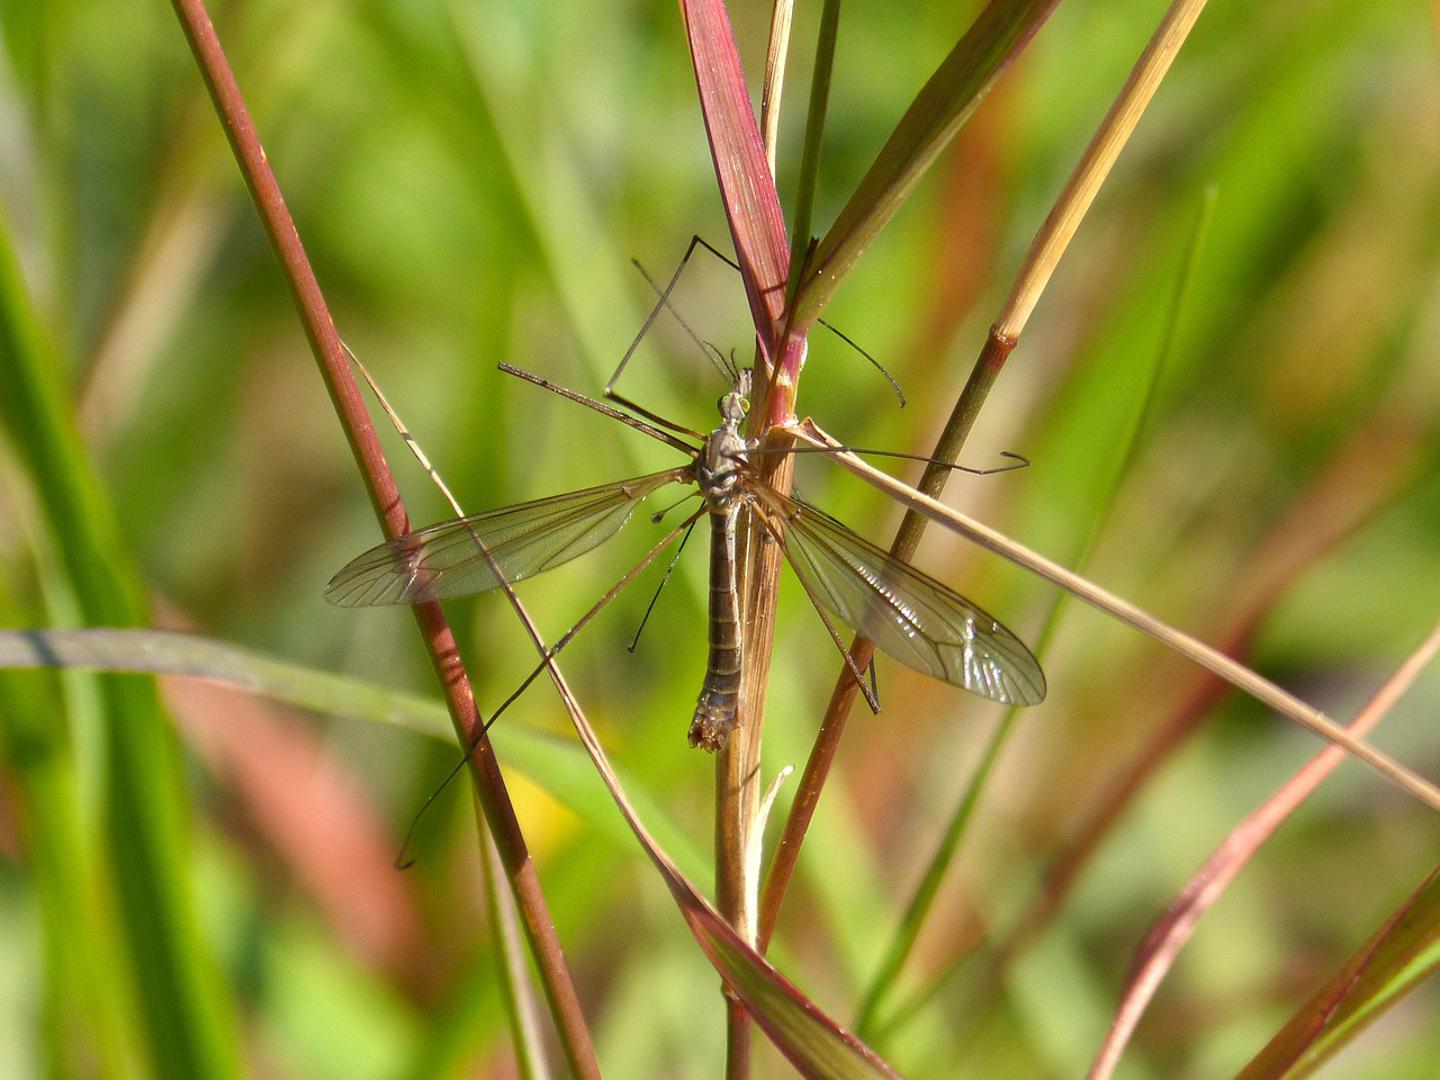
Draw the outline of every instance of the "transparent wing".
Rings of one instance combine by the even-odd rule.
[[[615,534],[629,519],[638,502],[668,484],[687,479],[686,469],[680,468],[532,501],[428,526],[361,554],[338,572],[325,588],[326,599],[340,607],[355,607],[414,603],[487,591],[500,585],[496,570],[510,583],[533,576],[585,553]]]
[[[873,642],[882,651],[910,667],[990,699],[1007,704],[1034,705],[1044,700],[1047,685],[1041,667],[1024,643],[998,621],[954,591],[858,536],[841,522],[805,502],[765,490],[762,508],[796,573],[816,598],[852,629]]]

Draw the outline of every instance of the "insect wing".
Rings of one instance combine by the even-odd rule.
[[[858,536],[844,524],[807,503],[769,491],[764,493],[767,513],[794,570],[814,596],[846,624],[889,655],[912,668],[1000,703],[1036,705],[1046,697],[1045,677],[1039,663],[1020,639],[987,613],[952,590]]]
[[[615,534],[629,519],[638,503],[661,487],[686,479],[685,469],[667,471],[554,496],[431,525],[364,552],[340,570],[325,588],[326,599],[340,607],[357,607],[412,603],[478,593],[498,587],[502,580],[512,583],[535,575],[585,553]]]

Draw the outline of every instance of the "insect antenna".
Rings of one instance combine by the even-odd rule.
[[[674,555],[671,559],[660,582],[648,604],[633,638],[627,646],[627,652],[635,653],[642,634],[665,586],[668,582],[698,521],[698,515],[692,519]]]
[[[580,619],[546,649],[539,663],[501,703],[492,713],[460,758],[437,787],[425,799],[412,819],[394,863],[396,870],[406,870],[415,862],[405,857],[420,821],[439,796],[466,765],[483,737],[504,713],[548,667],[551,662],[613,599],[651,564],[657,556],[683,532],[687,538],[704,510],[703,506],[684,521],[675,526],[582,615]]]
[[[712,350],[718,361],[718,366],[732,386],[740,379],[740,370],[735,357],[735,349],[731,349],[728,357],[717,347],[707,341],[705,344]]]

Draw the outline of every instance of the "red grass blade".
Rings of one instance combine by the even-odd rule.
[[[406,512],[324,297],[203,0],[171,0],[185,34],[299,312],[312,351],[387,539],[409,531]],[[438,601],[414,606],[414,615],[444,692],[460,742],[472,748],[468,764],[490,828],[525,919],[532,950],[568,1064],[578,1076],[599,1078],[600,1072],[577,992],[498,762],[487,737],[452,632]]]
[[[892,1078],[899,1075],[870,1048],[831,1018],[746,943],[684,875],[648,832],[625,792],[582,708],[552,662],[551,675],[582,745],[624,819],[662,877],[701,947],[733,994],[802,1076],[822,1078]]]
[[[761,347],[772,362],[776,359],[789,267],[789,251],[783,214],[723,0],[681,0],[703,118],[730,229]]]
[[[775,1045],[803,1076],[834,1080],[838,1078],[899,1077],[890,1066],[850,1032],[842,1028],[739,937],[719,915],[691,891],[687,899],[674,883],[670,886],[700,946],[730,988],[742,1000],[751,1015]]]

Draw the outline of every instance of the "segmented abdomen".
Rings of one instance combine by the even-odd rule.
[[[689,731],[690,745],[714,751],[724,747],[734,723],[740,687],[741,647],[736,561],[736,540],[737,514],[732,506],[723,512],[711,511],[710,518],[712,528],[708,620],[709,653],[705,678]]]

